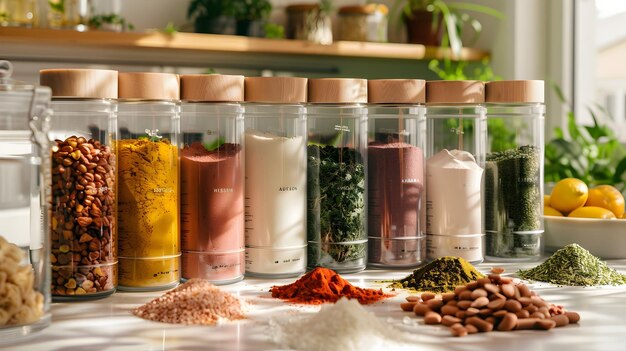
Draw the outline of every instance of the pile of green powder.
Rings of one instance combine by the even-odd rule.
[[[388,287],[408,289],[419,291],[426,291],[438,293],[454,291],[456,287],[484,277],[472,264],[462,258],[446,256],[435,260],[417,269],[410,275],[401,280],[394,282]]]
[[[518,275],[524,279],[551,283],[556,285],[579,286],[618,285],[626,284],[626,276],[609,267],[603,262],[588,251],[577,244],[570,244],[558,250],[542,264],[532,269],[518,271]]]

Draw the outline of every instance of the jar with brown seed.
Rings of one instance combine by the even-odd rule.
[[[63,301],[105,297],[113,293],[117,286],[117,214],[116,203],[117,185],[115,142],[117,138],[116,105],[118,72],[109,70],[77,69],[51,69],[40,71],[40,83],[52,89],[54,115],[51,120],[50,138],[54,140],[51,144],[51,216],[50,221],[52,278],[51,285],[53,300]]]

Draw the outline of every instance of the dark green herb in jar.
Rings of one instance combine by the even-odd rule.
[[[521,278],[530,280],[546,282],[559,285],[576,286],[622,285],[626,283],[626,276],[609,267],[603,262],[588,251],[577,244],[570,244],[558,250],[549,258],[545,262],[534,268],[526,270],[521,270],[517,273]]]
[[[309,263],[310,267],[347,263],[366,258],[365,205],[365,169],[360,155],[355,149],[326,146],[308,145],[307,227],[309,244]]]
[[[540,253],[540,244],[542,229],[542,203],[540,174],[541,160],[540,149],[534,146],[527,145],[512,149],[488,154],[485,173],[485,211],[487,239],[487,255],[498,257],[538,257]]]

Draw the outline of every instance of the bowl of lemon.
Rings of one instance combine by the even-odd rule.
[[[571,243],[576,243],[587,249],[593,254],[604,259],[611,259],[626,258],[626,218],[624,197],[620,191],[609,185],[602,185],[590,188],[581,180],[574,178],[567,178],[556,183],[550,195],[544,196],[545,247],[547,252],[552,252]]]

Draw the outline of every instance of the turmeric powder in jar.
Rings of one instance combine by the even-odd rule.
[[[119,121],[121,136],[117,144],[119,186],[118,190],[119,254],[119,284],[121,290],[147,291],[167,289],[177,285],[180,279],[179,194],[179,167],[177,143],[179,127],[178,76],[172,74],[152,73],[119,73]]]

